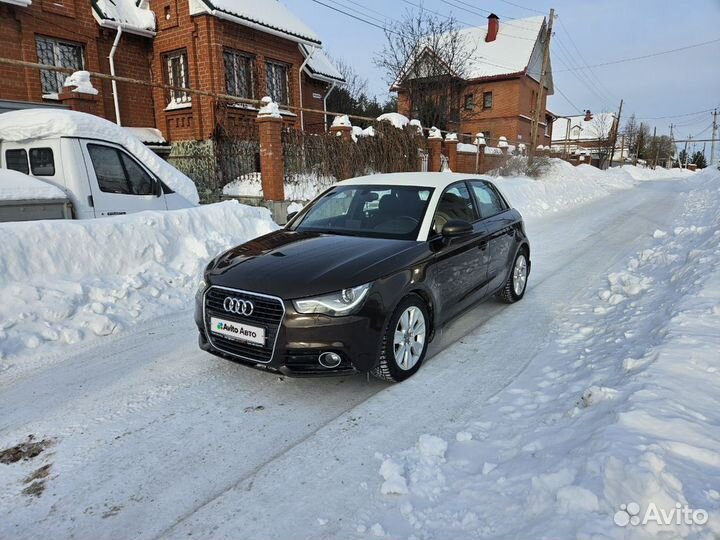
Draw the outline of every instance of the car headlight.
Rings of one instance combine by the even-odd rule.
[[[340,291],[319,296],[294,300],[293,304],[296,310],[300,313],[306,314],[319,313],[335,316],[339,316],[348,315],[359,309],[370,288],[371,283],[344,289]]]
[[[196,291],[196,298],[200,298],[203,294],[207,288],[207,284],[205,280],[200,280]]]

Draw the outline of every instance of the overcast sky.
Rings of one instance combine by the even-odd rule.
[[[577,109],[616,110],[621,97],[625,100],[623,118],[631,113],[658,128],[658,133],[667,133],[670,122],[676,123],[675,137],[691,135],[710,137],[708,128],[712,120],[709,112],[674,118],[653,118],[680,115],[720,107],[720,42],[651,58],[575,72],[562,71],[571,66],[584,65],[578,50],[590,65],[674,49],[720,38],[720,0],[686,0],[682,2],[661,0],[560,0],[549,2],[532,0],[423,0],[426,8],[455,18],[471,25],[485,25],[488,10],[494,12],[502,19],[530,17],[554,7],[558,16],[551,48],[554,81],[573,105],[557,91],[550,97],[549,109],[560,115],[578,114]],[[382,48],[385,38],[382,30],[363,23],[309,0],[281,0],[319,34],[328,53],[350,64],[361,76],[368,79],[370,92],[382,97],[388,93],[384,73],[373,65],[373,56]],[[325,3],[380,24],[397,24],[411,4],[419,4],[421,0],[320,0]]]

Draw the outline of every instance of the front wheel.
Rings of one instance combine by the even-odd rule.
[[[406,379],[415,373],[420,367],[424,359],[427,348],[427,339],[429,335],[429,320],[428,311],[425,303],[419,296],[412,294],[403,300],[396,308],[391,318],[382,341],[379,360],[377,366],[370,372],[376,377],[391,382],[399,382]]]
[[[504,286],[499,295],[501,299],[507,303],[513,303],[522,299],[525,293],[529,269],[529,265],[526,252],[523,248],[516,256],[512,269]]]

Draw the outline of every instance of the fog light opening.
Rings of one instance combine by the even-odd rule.
[[[339,366],[343,358],[339,354],[332,352],[325,352],[319,355],[319,362],[322,367],[329,369],[333,369]]]

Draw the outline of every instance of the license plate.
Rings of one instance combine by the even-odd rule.
[[[258,327],[249,325],[235,321],[230,321],[221,319],[211,316],[210,327],[211,332],[236,340],[263,346],[266,342],[265,329]]]

